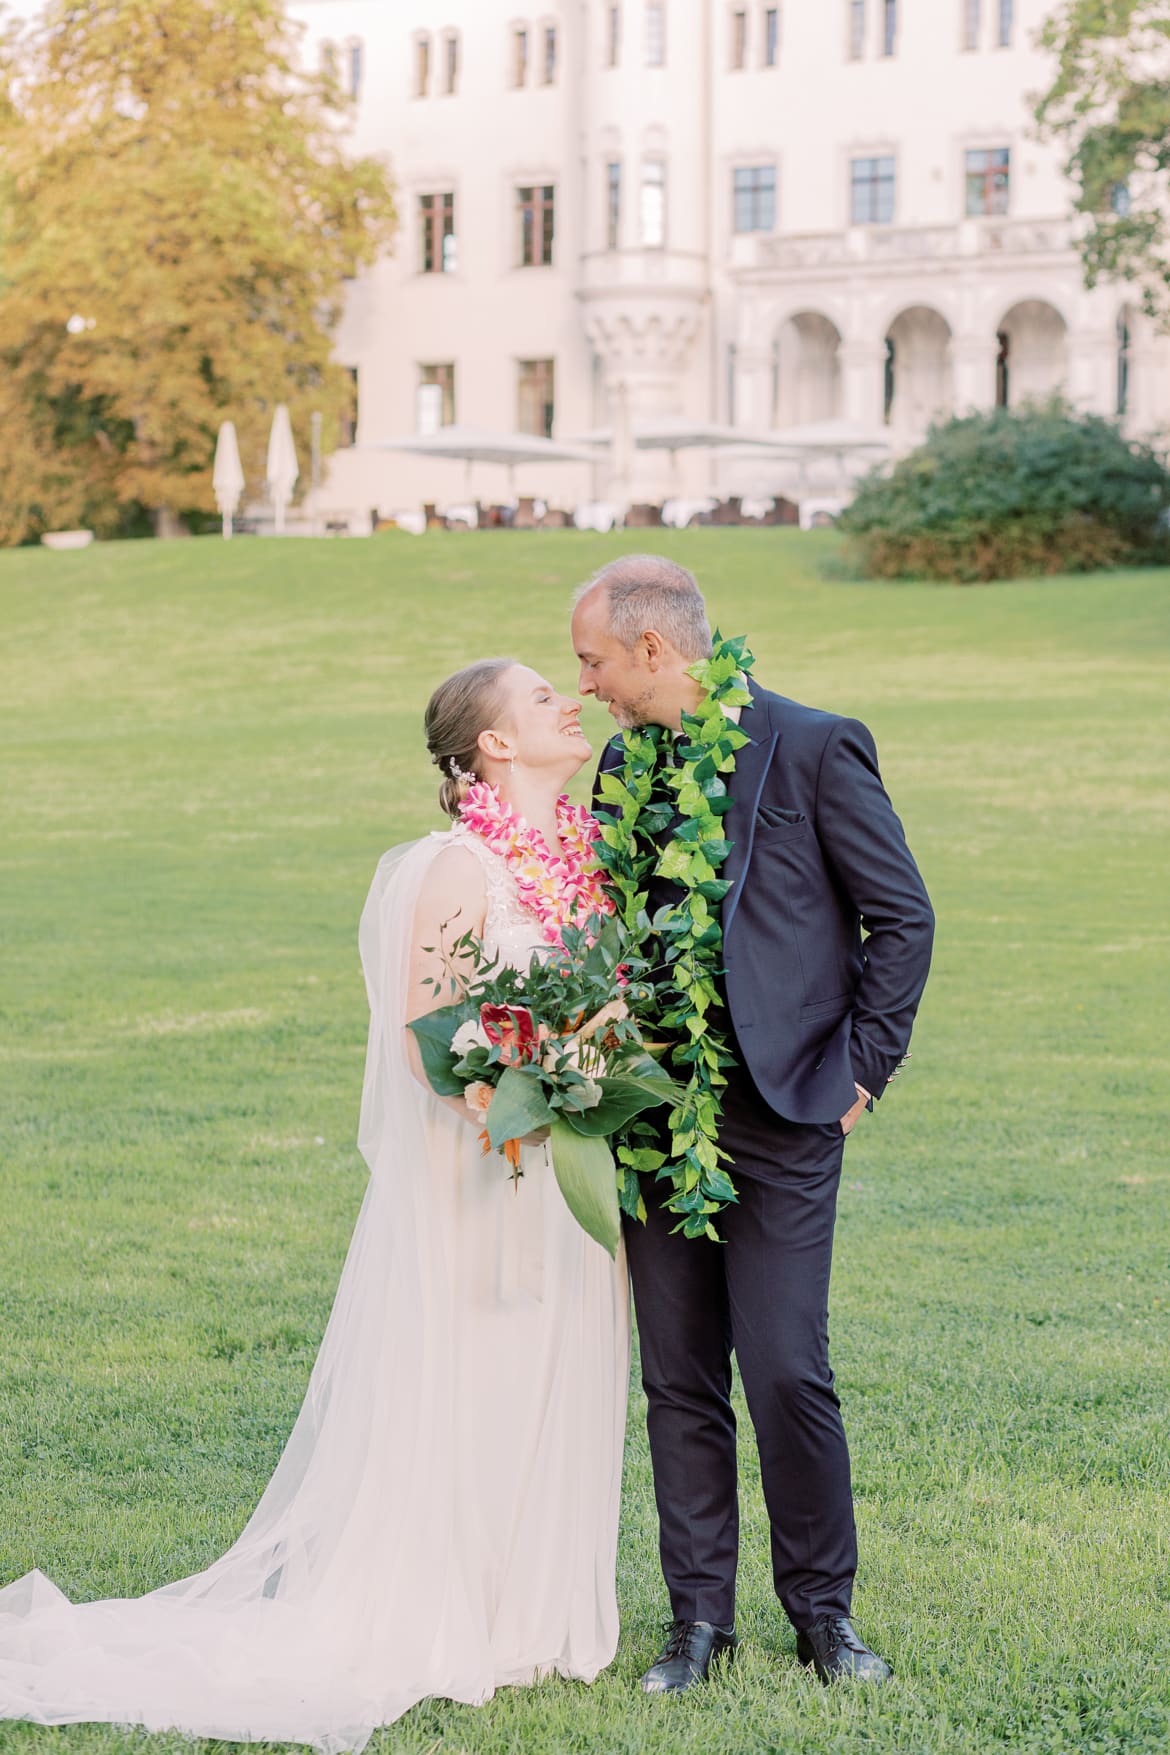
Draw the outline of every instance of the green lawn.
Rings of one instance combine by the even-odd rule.
[[[847,1149],[834,1292],[835,1357],[854,1453],[862,1561],[856,1606],[862,1630],[897,1664],[896,1682],[872,1696],[823,1691],[801,1673],[768,1580],[766,1527],[745,1419],[741,1663],[727,1680],[683,1701],[644,1700],[634,1690],[664,1616],[640,1394],[632,1400],[620,1585],[624,1631],[616,1665],[590,1690],[555,1682],[473,1710],[426,1704],[377,1740],[380,1751],[875,1752],[1163,1752],[1170,1741],[1170,1080],[1170,575],[1150,573],[970,589],[834,583],[832,535],[655,532],[655,544],[696,567],[725,632],[749,631],[765,683],[868,721],[940,915],[937,958],[908,1072]],[[575,684],[566,635],[568,589],[629,538],[480,535],[326,543],[209,540],[0,555],[0,941],[0,1301],[0,1579],[38,1565],[76,1597],[140,1592],[204,1564],[232,1540],[268,1476],[299,1403],[363,1188],[354,1141],[366,1019],[355,926],[380,851],[438,823],[419,715],[432,684],[462,661],[503,648]],[[7,1724],[0,1750],[124,1751],[144,1740],[106,1727],[52,1732]]]

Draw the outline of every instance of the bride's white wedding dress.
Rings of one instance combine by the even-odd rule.
[[[505,961],[525,967],[541,936],[502,859],[460,826],[384,856],[361,919],[361,951],[372,1012],[358,1142],[371,1176],[324,1339],[295,1428],[266,1491],[234,1547],[205,1571],[138,1597],[73,1605],[37,1570],[0,1591],[0,1716],[54,1724],[98,1720],[235,1740],[291,1740],[329,1751],[360,1749],[372,1731],[429,1695],[480,1704],[499,1686],[553,1672],[589,1681],[613,1659],[617,1637],[615,1562],[629,1354],[626,1271],[580,1230],[562,1201],[544,1148],[526,1148],[518,1190],[500,1155],[482,1156],[474,1129],[423,1090],[408,1072],[404,1041],[411,920],[431,859],[454,837],[472,847],[485,866],[488,896],[485,936]]]

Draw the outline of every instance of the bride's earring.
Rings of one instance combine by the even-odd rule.
[[[514,774],[516,763],[515,755],[511,756],[509,765],[510,773]]]

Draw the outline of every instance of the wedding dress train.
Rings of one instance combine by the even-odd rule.
[[[419,891],[435,853],[456,836],[483,860],[489,897],[485,936],[505,960],[524,967],[541,936],[503,861],[461,827],[385,855],[362,916],[361,951],[372,1013],[358,1141],[371,1175],[306,1399],[273,1477],[236,1544],[207,1570],[137,1598],[72,1604],[37,1570],[0,1591],[0,1716],[53,1724],[99,1720],[233,1740],[295,1740],[330,1752],[360,1749],[373,1731],[429,1695],[480,1704],[499,1686],[553,1672],[589,1681],[613,1659],[617,1637],[615,1561],[629,1350],[626,1272],[576,1226],[561,1198],[544,1148],[526,1148],[518,1190],[498,1154],[483,1158],[473,1129],[425,1092],[410,1075],[403,1046],[411,925]]]

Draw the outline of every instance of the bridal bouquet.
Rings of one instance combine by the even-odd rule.
[[[568,1207],[588,1234],[614,1255],[620,1233],[617,1173],[608,1141],[647,1109],[679,1101],[680,1088],[652,1057],[632,1014],[645,995],[638,978],[644,966],[630,952],[620,921],[594,917],[582,928],[565,927],[559,945],[535,957],[526,972],[497,963],[470,932],[441,951],[445,973],[433,986],[451,991],[452,1001],[410,1022],[429,1084],[438,1095],[462,1098],[474,1115],[484,1118],[483,1151],[501,1150],[519,1181],[522,1136],[547,1127],[554,1171]]]

